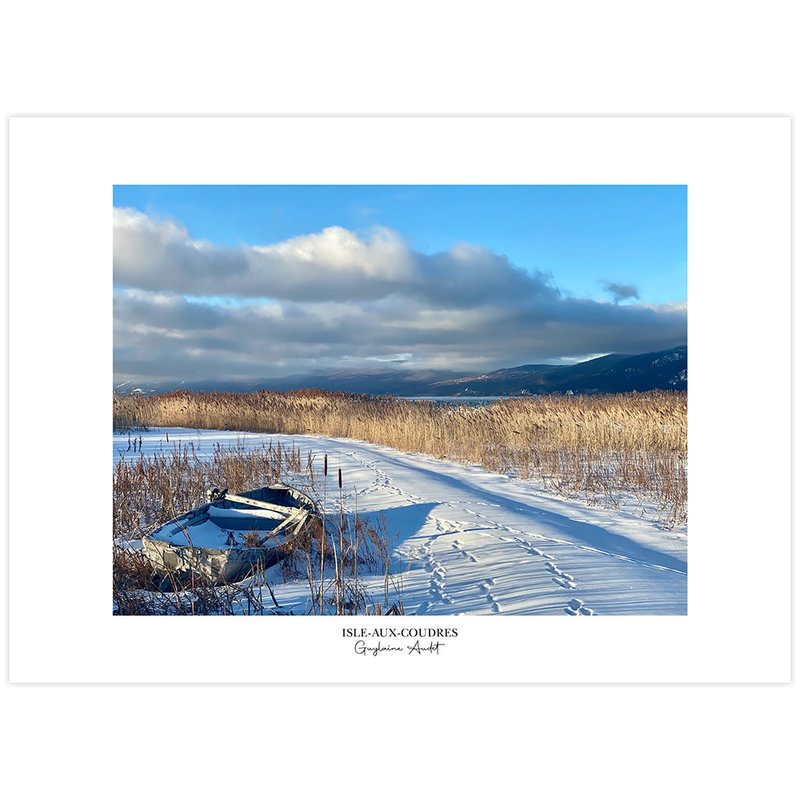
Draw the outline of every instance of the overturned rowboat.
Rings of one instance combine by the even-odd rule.
[[[167,522],[155,531],[142,537],[143,550],[155,570],[164,576],[164,585],[185,584],[194,572],[215,584],[239,581],[277,563],[285,551],[284,544],[305,531],[317,514],[313,500],[298,489],[280,484],[237,494],[214,489],[208,491],[208,502]]]

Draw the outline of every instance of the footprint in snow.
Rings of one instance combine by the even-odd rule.
[[[573,583],[574,579],[573,576],[560,570],[554,563],[551,562],[546,565],[546,569],[555,575],[568,581]]]
[[[565,613],[572,616],[585,615],[594,615],[594,610],[586,606],[583,601],[577,598],[572,598],[564,609]]]

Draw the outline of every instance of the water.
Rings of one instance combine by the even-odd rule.
[[[475,405],[481,405],[504,400],[509,398],[502,396],[409,396],[397,398],[400,399],[415,402],[430,402],[436,404],[458,405],[462,404]]]

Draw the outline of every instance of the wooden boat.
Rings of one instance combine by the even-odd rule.
[[[281,546],[305,530],[317,513],[313,500],[298,489],[280,484],[237,494],[215,489],[208,491],[208,502],[167,522],[150,534],[142,537],[143,550],[158,574],[164,575],[163,586],[185,585],[193,572],[215,584],[239,581],[276,563],[282,556]]]

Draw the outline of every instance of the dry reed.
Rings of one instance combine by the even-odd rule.
[[[687,521],[687,396],[685,392],[653,392],[610,395],[545,396],[505,400],[483,405],[455,405],[307,389],[284,393],[265,391],[244,394],[178,392],[161,395],[114,395],[114,424],[135,421],[137,425],[247,431],[282,434],[316,434],[357,439],[463,463],[477,464],[491,471],[542,480],[547,488],[561,495],[613,508],[632,499],[649,508],[666,528]]]

